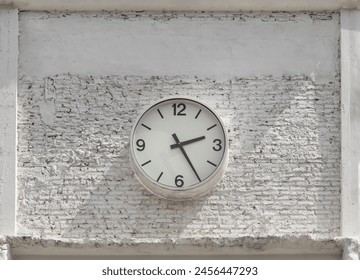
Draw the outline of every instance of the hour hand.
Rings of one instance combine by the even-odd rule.
[[[199,141],[205,139],[205,136],[203,136],[195,138],[185,141],[170,145],[171,150],[172,149],[180,147],[180,145],[183,146]]]

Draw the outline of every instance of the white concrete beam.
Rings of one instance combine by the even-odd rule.
[[[342,151],[342,162],[341,166],[342,170],[342,219],[341,223],[342,227],[342,236],[347,237],[360,236],[360,140],[360,47],[360,11],[351,10],[343,10],[341,13],[341,97],[342,111],[341,115]]]
[[[339,26],[338,14],[333,14],[331,20],[314,20],[309,14],[292,17],[290,22],[288,15],[274,15],[275,19],[267,21],[263,18],[252,19],[248,17],[244,22],[213,16],[202,17],[177,16],[168,21],[158,20],[149,13],[128,14],[129,20],[124,20],[119,17],[98,17],[86,16],[86,13],[76,13],[65,16],[49,16],[45,13],[27,12],[20,15],[20,36],[19,76],[42,77],[65,73],[85,75],[179,75],[230,78],[236,75],[241,77],[294,75],[304,74],[320,80],[332,79],[337,74]],[[299,53],[299,45],[303,49]]]
[[[16,222],[16,145],[17,141],[16,130],[16,106],[17,84],[18,39],[18,11],[15,9],[0,9],[0,234],[7,235],[14,235]]]
[[[0,5],[11,5],[21,10],[58,10],[81,11],[100,11],[104,10],[108,11],[119,10],[127,11],[131,10],[168,11],[172,10],[183,11],[237,11],[241,10],[246,11],[282,11],[327,10],[354,9],[360,7],[360,0],[286,0],[288,1],[280,0],[180,0],[153,0],[149,1],[141,0],[75,0],[77,1],[69,0],[0,0]]]

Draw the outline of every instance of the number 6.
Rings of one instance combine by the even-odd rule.
[[[175,185],[178,187],[182,187],[184,184],[183,178],[185,178],[181,175],[179,175],[175,177]]]

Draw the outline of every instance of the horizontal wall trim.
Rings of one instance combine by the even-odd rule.
[[[165,259],[190,259],[290,259],[334,259],[341,259],[342,249],[343,243],[342,239],[332,238],[325,239],[306,236],[276,236],[258,237],[246,236],[235,238],[189,238],[167,239],[127,239],[110,242],[106,242],[99,240],[88,241],[80,240],[56,240],[25,236],[18,236],[14,237],[4,237],[0,238],[0,247],[6,244],[11,253],[11,257],[15,259],[124,259]]]
[[[137,10],[144,10],[153,11],[157,10],[172,11],[262,11],[296,11],[315,10],[313,11],[326,10],[355,9],[360,7],[360,0],[354,0],[289,0],[285,1],[281,0],[194,0],[154,0],[150,1],[138,0],[79,0],[75,1],[63,0],[0,0],[0,6],[9,5],[21,10],[58,10],[62,11],[66,10],[71,11],[105,11],[120,10],[124,11]]]

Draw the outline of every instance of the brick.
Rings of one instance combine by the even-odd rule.
[[[18,234],[44,235],[49,238],[104,238],[109,240],[127,238],[176,238],[180,233],[185,237],[237,237],[246,235],[265,236],[273,234],[316,235],[331,237],[340,235],[340,84],[337,76],[327,83],[315,83],[305,76],[277,77],[273,76],[224,80],[220,81],[203,77],[177,76],[144,77],[138,76],[99,76],[93,77],[67,74],[49,77],[54,88],[55,117],[53,123],[44,122],[39,107],[44,98],[44,79],[22,77],[19,82],[18,113],[18,131],[19,143],[18,160]],[[134,120],[144,107],[164,96],[173,96],[177,93],[197,97],[216,109],[223,119],[229,131],[230,145],[229,164],[223,180],[212,193],[201,198],[186,202],[171,202],[158,198],[147,191],[137,182],[129,165],[128,146],[130,133]]]

